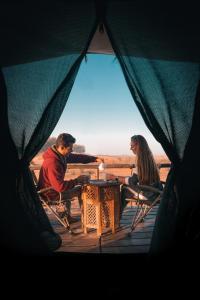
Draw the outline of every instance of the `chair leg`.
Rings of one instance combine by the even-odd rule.
[[[152,209],[158,201],[159,200],[155,200],[150,206],[146,206],[145,204],[143,213],[140,214],[140,216],[138,216],[136,221],[135,222],[131,227],[131,232],[135,229],[137,225],[141,222]]]
[[[73,233],[70,226],[67,216],[66,214],[63,218],[60,218],[60,217],[56,211],[49,205],[46,203],[45,204],[45,205],[54,215],[57,219],[65,228],[66,229],[67,229],[69,233]]]
[[[131,231],[133,231],[139,223],[143,221],[145,216],[146,216],[147,212],[145,212],[145,208],[142,207],[144,205],[142,204],[141,209],[137,217],[137,218],[131,227]]]
[[[146,205],[142,204],[141,207],[140,213],[138,215],[136,223],[140,223],[140,222],[144,221],[144,217],[146,212]]]
[[[138,202],[138,206],[137,204],[136,212],[131,225],[131,231],[134,229],[135,225],[136,222],[141,212],[141,208],[143,207],[140,208],[141,205],[139,201]]]
[[[71,229],[67,216],[66,215],[63,219],[63,220],[67,227],[66,227],[69,233],[72,234],[73,232]]]

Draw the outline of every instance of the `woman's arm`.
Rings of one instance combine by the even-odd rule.
[[[117,179],[120,183],[132,186],[132,185],[136,185],[138,182],[138,178],[137,174],[134,173],[132,176],[116,176],[112,174],[106,174],[107,181],[108,180],[115,180]]]

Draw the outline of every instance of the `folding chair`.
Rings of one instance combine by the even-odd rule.
[[[164,192],[160,190],[151,186],[144,185],[140,185],[138,186],[140,190],[138,193],[128,186],[123,186],[122,189],[130,192],[133,196],[134,197],[129,198],[125,198],[126,201],[131,202],[135,202],[136,206],[136,212],[134,215],[129,234],[133,231],[140,222],[144,221],[144,219],[152,209],[154,206],[160,202],[163,193]],[[158,196],[156,196],[153,201],[150,197],[148,198],[142,194],[144,192],[152,192],[156,194]]]
[[[67,215],[67,211],[65,203],[66,202],[62,200],[62,196],[61,192],[57,192],[59,195],[59,199],[57,200],[53,200],[49,199],[47,192],[51,190],[55,191],[52,187],[44,188],[39,190],[37,189],[38,181],[36,176],[34,170],[31,170],[31,171],[33,178],[34,183],[37,190],[37,192],[44,208],[46,208],[50,210],[56,218],[67,231],[68,231],[71,235],[73,232],[70,226]],[[60,211],[58,215],[58,213],[59,209]]]

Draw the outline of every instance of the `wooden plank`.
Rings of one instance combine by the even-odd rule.
[[[138,226],[142,224],[149,225],[151,225],[155,223],[155,218],[151,219],[143,219],[145,220],[137,225]],[[121,220],[120,224],[124,225],[129,224],[133,223],[132,222],[132,218],[131,220]]]
[[[123,254],[140,253],[148,253],[150,246],[135,246],[125,247],[121,247],[117,246],[119,247],[102,247],[102,253],[106,253],[119,254]],[[95,250],[98,251],[98,249]],[[89,251],[92,252],[94,251]]]
[[[98,246],[99,243],[98,240],[92,242],[88,240],[82,240],[80,241],[74,241],[70,242],[66,241],[63,241],[63,246],[67,247],[65,248],[70,247],[94,247]]]
[[[158,205],[145,217],[145,221],[139,224],[133,232],[132,230],[131,236],[127,236],[130,231],[130,227],[136,208],[134,207],[126,207],[121,220],[120,227],[116,229],[115,234],[112,234],[110,229],[104,229],[102,239],[102,253],[122,254],[129,253],[147,253],[149,249],[153,232],[154,225],[156,216],[158,209]],[[100,253],[99,242],[96,230],[88,230],[88,234],[81,233],[80,209],[77,205],[77,200],[72,203],[72,214],[79,217],[79,221],[75,223],[71,224],[72,230],[79,230],[80,233],[76,235],[70,235],[57,221],[52,214],[48,216],[56,232],[61,235],[62,241],[62,246],[57,251],[67,252],[72,253],[74,252],[79,253]]]
[[[135,215],[135,211],[134,213],[130,214],[132,213],[128,214],[123,214],[121,220],[123,220],[132,219]],[[155,218],[157,214],[157,212],[151,212],[145,216],[145,219],[148,219]]]
[[[151,238],[147,238],[139,239],[136,238],[132,239],[130,238],[128,239],[129,238],[125,239],[109,241],[102,239],[102,245],[105,245],[111,247],[120,247],[124,246],[128,247],[126,246],[143,245],[150,245],[151,242]]]
[[[85,247],[87,248],[71,247],[69,247],[67,250],[59,249],[55,252],[61,252],[59,251],[63,252],[64,250],[64,252],[75,253],[73,252],[78,253],[99,253],[100,251],[99,252],[99,247],[89,248]]]
[[[117,246],[119,247],[108,247],[102,246],[101,251],[102,253],[121,254],[130,253],[128,254],[135,253],[148,253],[150,246],[151,245],[134,245],[136,246],[123,247]],[[100,249],[99,246],[89,247],[77,247],[73,246],[71,247],[67,247],[69,248],[65,249],[65,252],[70,252],[70,253],[74,252],[83,253],[100,253]],[[61,248],[56,251],[59,252],[59,251],[63,252],[63,248],[62,250]]]
[[[144,232],[134,232],[134,230],[131,234],[131,236],[128,236],[128,230],[127,232],[123,231],[125,232],[119,233],[118,232],[117,236],[115,235],[111,235],[111,237],[103,237],[104,241],[111,241],[117,239],[117,240],[121,238],[125,239],[123,240],[129,239],[127,240],[134,239],[139,239],[150,238],[151,240],[152,235],[152,231]]]
[[[102,238],[102,240],[105,242],[112,242],[116,240],[118,241],[125,240],[129,241],[132,240],[137,240],[136,242],[136,244],[138,240],[147,239],[151,239],[152,233],[152,231],[146,232],[132,232],[131,236],[127,235],[129,231],[126,232],[124,229],[124,231],[115,233],[116,234],[111,234],[111,231],[109,234],[105,235],[103,233]],[[74,244],[74,243],[79,245],[82,244],[92,244],[96,243],[97,240],[98,242],[98,238],[96,234],[92,238],[90,234],[85,235],[81,234],[74,237],[75,236],[67,235],[67,234],[64,236],[62,236],[62,240],[67,243]]]
[[[106,236],[102,235],[102,243],[110,243],[115,246],[122,245],[129,245],[146,244],[150,243],[151,238],[152,234],[152,231],[144,232],[137,232],[133,231],[130,238],[127,234],[129,232],[124,230],[124,231],[112,235],[112,234]],[[92,240],[91,235],[92,234],[87,234],[86,236],[82,235],[75,237],[69,235],[65,235],[65,238],[62,234],[63,245],[64,247],[73,246],[81,247],[82,246],[93,246],[98,244],[98,239],[96,234],[95,233]]]

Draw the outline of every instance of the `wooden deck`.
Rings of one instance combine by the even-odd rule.
[[[154,207],[149,214],[145,218],[144,222],[140,223],[137,227],[131,234],[131,236],[128,236],[128,232],[130,231],[130,227],[135,210],[135,206],[127,206],[124,212],[121,220],[120,227],[113,235],[110,230],[105,230],[102,237],[101,244],[101,249],[99,246],[99,240],[96,234],[96,230],[92,230],[87,234],[82,233],[80,218],[80,210],[78,207],[77,201],[76,200],[72,202],[72,215],[78,218],[79,221],[71,225],[72,229],[75,231],[75,235],[70,235],[60,224],[55,218],[52,214],[47,213],[50,220],[56,232],[61,236],[62,240],[62,245],[57,251],[67,252],[74,253],[106,253],[121,254],[144,253],[148,253],[150,245],[156,216],[158,208],[158,206]]]

